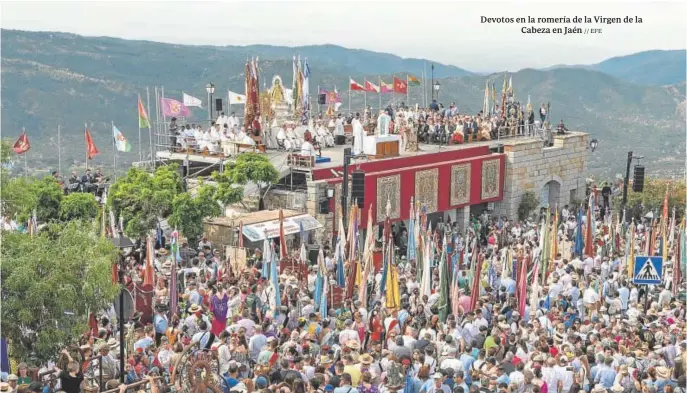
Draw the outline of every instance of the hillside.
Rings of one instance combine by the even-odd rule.
[[[101,153],[93,162],[109,169],[112,165],[111,120],[128,137],[133,146],[132,152],[120,155],[119,162],[129,163],[138,158],[137,95],[141,93],[145,104],[146,86],[150,87],[152,108],[148,112],[154,112],[154,86],[164,86],[166,97],[180,98],[182,90],[206,101],[205,84],[212,81],[217,87],[216,97],[226,98],[227,89],[243,93],[245,59],[259,55],[263,80],[270,84],[273,75],[280,74],[286,85],[291,86],[291,58],[295,53],[308,58],[311,70],[311,93],[314,97],[318,85],[332,88],[336,84],[344,99],[343,110],[348,107],[347,77],[376,79],[380,73],[390,82],[390,74],[408,71],[420,77],[423,60],[403,59],[396,56],[342,48],[330,45],[293,48],[266,46],[230,47],[186,46],[98,37],[93,38],[61,33],[38,33],[2,30],[2,121],[3,137],[15,138],[26,126],[33,147],[29,155],[30,168],[46,170],[57,166],[56,129],[61,124],[63,168],[84,163],[83,127],[86,122]],[[657,163],[647,163],[647,171],[674,172],[683,170],[685,143],[684,115],[685,83],[665,87],[643,86],[625,82],[594,70],[564,68],[545,71],[523,70],[513,75],[516,97],[524,102],[530,94],[534,106],[550,100],[554,119],[563,118],[569,128],[587,131],[600,141],[599,149],[592,155],[591,168],[606,175],[622,172],[627,149],[632,149]],[[453,66],[436,66],[435,75],[443,76],[440,102],[456,101],[460,109],[473,113],[481,108],[485,80],[495,79],[497,88],[502,85],[503,75],[479,76]],[[207,118],[207,109],[195,109],[190,122],[201,122]],[[409,104],[421,102],[422,88],[412,87]],[[363,93],[353,93],[352,109],[362,108]],[[384,103],[407,101],[405,96],[383,95]],[[378,106],[378,95],[368,94],[368,104]],[[143,131],[143,150],[148,151],[147,130]]]
[[[610,58],[599,63],[588,65],[557,65],[543,69],[543,71],[564,68],[580,68],[599,71],[622,80],[638,84],[660,86],[678,84],[685,81],[686,59],[687,52],[683,50],[651,50],[628,55]]]

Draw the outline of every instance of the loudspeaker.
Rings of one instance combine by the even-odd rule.
[[[335,144],[338,145],[344,145],[345,143],[345,136],[343,135],[335,135]]]
[[[218,111],[218,112],[223,110],[222,100],[221,98],[217,98],[216,100],[215,98],[215,110]]]
[[[635,165],[634,170],[633,180],[633,184],[632,186],[633,192],[643,192],[644,179],[645,167],[641,165]]]
[[[318,97],[318,105],[319,103],[321,105],[326,104],[326,94],[319,94]]]
[[[356,170],[352,172],[352,186],[351,195],[352,201],[357,201],[358,207],[363,208],[364,206],[364,190],[365,172]]]

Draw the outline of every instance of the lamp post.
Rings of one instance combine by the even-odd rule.
[[[431,68],[431,86],[434,86],[434,66],[432,63]],[[433,89],[431,93],[432,95],[432,102],[434,99],[434,91]]]
[[[434,92],[435,90],[436,92],[436,98],[438,102],[439,100],[439,93],[441,86],[439,82],[440,81],[435,81],[433,85]]]
[[[125,351],[124,322],[124,292],[125,288],[124,284],[125,270],[125,260],[132,252],[135,246],[131,240],[123,236],[122,232],[120,231],[118,236],[112,239],[113,244],[119,251],[119,264],[118,275],[120,287],[119,301],[118,320],[120,339],[120,351],[119,355],[120,371],[120,382],[124,384]]]
[[[208,103],[209,119],[211,125],[212,119],[212,97],[215,91],[215,87],[214,84],[210,83],[206,85],[206,91],[208,94],[209,100],[208,98]]]
[[[596,139],[592,139],[590,142],[591,153],[592,151],[593,153],[598,146],[598,140]]]

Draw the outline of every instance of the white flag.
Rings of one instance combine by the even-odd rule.
[[[286,103],[290,105],[293,104],[293,90],[291,89],[286,89],[285,87],[284,92],[284,98]]]
[[[229,100],[229,104],[234,105],[239,104],[237,105],[245,104],[246,102],[246,96],[230,91],[228,93]]]
[[[201,107],[202,109],[202,101],[198,98],[192,96],[185,93],[183,93],[183,102],[186,107]]]

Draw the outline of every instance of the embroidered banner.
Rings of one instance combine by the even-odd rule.
[[[492,160],[488,160],[482,161],[482,170],[481,172],[482,176],[481,199],[487,199],[493,198],[499,196],[500,172],[500,160],[496,159]]]
[[[421,171],[415,172],[415,199],[421,206],[425,206],[427,210],[427,213],[432,213],[437,211],[438,201],[438,168]]]
[[[450,204],[453,206],[468,203],[470,199],[470,176],[471,164],[467,163],[468,164],[453,165],[451,169]]]

